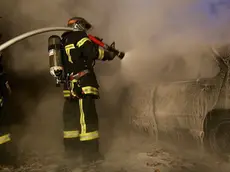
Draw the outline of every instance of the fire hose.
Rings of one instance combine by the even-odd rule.
[[[13,38],[6,42],[1,45],[0,46],[0,51],[1,51],[16,43],[32,36],[37,35],[43,33],[54,31],[74,31],[74,29],[69,27],[46,27],[48,28],[43,28],[35,30],[30,31]],[[115,49],[113,46],[115,46],[115,44],[114,42],[112,46],[109,46],[101,41],[96,39],[96,38],[91,35],[88,35],[91,40],[95,43],[108,50],[111,51],[115,52],[120,59],[122,59],[124,57],[125,53],[123,52],[121,52]]]
[[[1,51],[16,43],[32,36],[37,35],[43,33],[54,31],[72,31],[75,29],[68,27],[46,27],[48,28],[43,28],[35,30],[30,31],[13,38],[6,42],[0,45],[0,51]]]

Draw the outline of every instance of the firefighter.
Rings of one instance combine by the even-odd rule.
[[[98,116],[95,105],[95,100],[99,98],[99,87],[94,70],[94,66],[95,60],[109,61],[114,59],[116,55],[114,52],[107,51],[101,48],[91,41],[86,33],[91,29],[91,24],[81,17],[73,17],[68,22],[68,27],[72,27],[76,30],[63,33],[62,38],[62,44],[65,52],[63,58],[64,70],[68,78],[68,84],[65,84],[63,92],[64,92],[65,101],[63,110],[64,132],[64,144],[66,152],[70,157],[79,155],[81,153],[84,162],[88,163],[96,161],[103,158],[99,151],[99,147]],[[55,78],[55,72],[51,72]]]
[[[5,166],[15,166],[16,160],[15,152],[15,148],[12,142],[10,132],[10,127],[11,123],[9,111],[9,107],[8,103],[11,92],[11,90],[7,80],[6,74],[3,69],[2,60],[2,53],[0,56],[0,169]]]

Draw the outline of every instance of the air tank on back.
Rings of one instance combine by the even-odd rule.
[[[48,46],[49,60],[50,72],[53,71],[57,77],[60,77],[63,73],[63,69],[62,56],[61,43],[61,39],[60,37],[56,35],[53,35],[48,38]]]

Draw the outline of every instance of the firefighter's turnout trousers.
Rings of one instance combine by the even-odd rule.
[[[98,142],[99,137],[98,128],[98,117],[95,105],[95,98],[98,94],[98,89],[90,86],[81,88],[84,94],[83,98],[73,98],[70,90],[63,90],[64,94],[65,100],[63,111],[64,131],[63,135],[64,137],[64,143],[66,151],[69,156],[74,156],[83,155],[83,160],[92,160],[99,155],[99,146]]]
[[[16,165],[14,164],[16,161],[16,150],[12,142],[11,136],[10,133],[11,121],[11,117],[9,113],[9,109],[10,107],[8,103],[9,93],[10,95],[10,89],[8,83],[8,81],[6,80],[4,75],[0,74],[0,166],[9,165]]]

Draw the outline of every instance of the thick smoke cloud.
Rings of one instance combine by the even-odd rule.
[[[197,56],[197,50],[203,51],[204,47],[214,43],[225,42],[228,38],[227,31],[229,27],[227,23],[228,10],[225,4],[217,6],[211,8],[211,3],[218,3],[214,0],[210,1],[203,0],[201,1],[177,0],[172,2],[160,1],[133,1],[129,0],[112,2],[108,1],[99,1],[95,2],[91,0],[85,1],[68,1],[68,3],[62,0],[33,2],[25,0],[22,0],[9,3],[2,1],[2,8],[7,8],[11,9],[17,5],[17,9],[14,9],[14,13],[9,14],[3,10],[3,17],[11,22],[11,26],[10,30],[12,36],[37,28],[48,26],[63,26],[68,18],[74,16],[79,15],[83,16],[91,22],[95,28],[93,32],[104,38],[104,40],[109,42],[115,40],[119,48],[128,52],[125,64],[127,63],[126,68],[138,69],[137,63],[143,59],[142,66],[148,65],[152,65],[152,68],[168,65],[168,60],[175,54],[183,55],[183,53],[190,54],[196,53],[194,56]],[[12,49],[14,59],[12,63],[15,70],[24,70],[33,68],[33,71],[41,72],[47,69],[47,57],[46,53],[47,45],[47,34],[28,39],[21,44],[15,45]],[[19,50],[24,52],[21,58],[17,58]],[[210,10],[214,10],[213,15],[210,15]],[[17,65],[21,62],[23,64]],[[154,73],[150,71],[147,73]],[[150,60],[149,56],[152,56]]]
[[[129,52],[127,57],[122,64],[125,72],[130,74],[129,77],[136,78],[134,77],[142,78],[134,71],[139,71],[139,74],[144,76],[142,82],[153,82],[165,80],[176,80],[193,79],[197,77],[207,77],[214,76],[218,71],[212,61],[205,59],[211,56],[209,48],[217,44],[222,44],[228,42],[229,34],[226,29],[229,28],[228,20],[226,13],[229,14],[229,10],[224,6],[216,6],[217,9],[221,11],[222,14],[211,14],[210,7],[211,1],[202,1],[185,1],[181,2],[177,1],[173,1],[172,4],[161,2],[152,2],[151,7],[152,11],[146,9],[144,16],[148,16],[146,19],[145,24],[141,24],[138,26],[146,26],[146,28],[140,29],[135,35],[140,41],[135,40],[136,45],[134,45],[135,48]],[[166,68],[170,68],[171,65],[171,71],[163,70]],[[167,78],[162,78],[162,76],[168,76]],[[152,76],[153,80],[149,80]]]
[[[12,1],[1,0],[0,7],[2,19],[1,28],[7,35],[4,39],[8,39],[25,32],[42,27],[55,26],[64,26],[69,18],[75,16],[83,16],[92,23],[94,27],[93,34],[103,37],[106,42],[116,41],[118,48],[127,52],[127,56],[122,62],[116,59],[114,62],[98,63],[96,68],[102,91],[101,107],[105,106],[117,109],[119,102],[119,95],[122,95],[122,91],[132,83],[134,88],[136,85],[151,84],[162,81],[181,80],[192,79],[200,76],[205,77],[214,76],[218,71],[213,61],[208,59],[209,53],[209,46],[216,44],[221,44],[228,41],[229,35],[227,32],[229,28],[229,9],[224,5],[215,6],[213,16],[208,15],[211,9],[210,3],[215,3],[218,1],[192,0],[175,0],[171,1],[161,0],[119,0],[115,1],[101,0],[89,0],[85,1],[75,0],[54,0],[50,1],[44,0],[35,1],[23,0],[10,0]],[[22,77],[29,75],[36,79],[36,76],[41,75],[45,77],[38,77],[40,82],[46,85],[44,78],[49,76],[48,66],[47,45],[47,39],[50,33],[36,36],[11,47],[7,50],[10,53],[8,65],[12,70]],[[52,131],[59,129],[61,109],[56,110],[56,106],[62,103],[62,98],[60,94],[60,90],[55,89],[55,94],[50,94],[51,87],[47,86],[42,89],[42,84],[40,84],[42,95],[33,110],[33,115],[31,115],[31,108],[26,110],[29,120],[28,135],[34,135],[34,129],[37,136],[37,131],[43,125],[53,127]],[[28,108],[33,98],[25,102],[23,106]],[[48,127],[44,127],[40,134],[48,132]],[[106,116],[112,118],[113,113]],[[50,138],[51,133],[45,135]],[[48,110],[46,106],[50,106]]]

